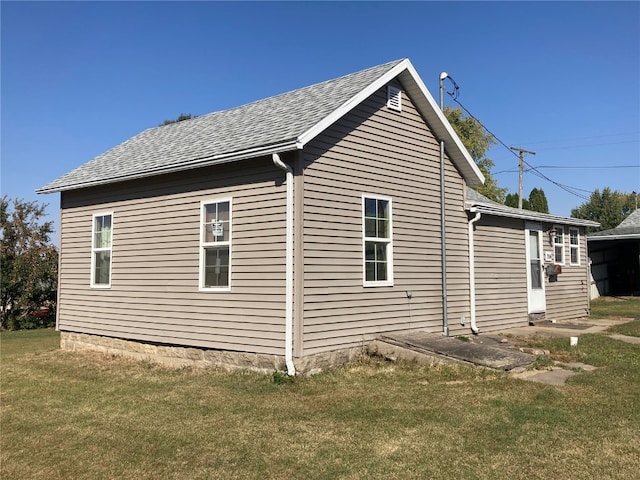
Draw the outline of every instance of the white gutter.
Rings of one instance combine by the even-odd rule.
[[[470,315],[471,329],[474,334],[479,334],[479,329],[476,323],[476,297],[475,274],[475,263],[474,240],[474,223],[478,221],[481,217],[481,213],[472,208],[469,212],[475,213],[475,217],[468,222],[469,254],[470,302]]]
[[[293,150],[300,147],[298,140],[289,140],[276,144],[251,148],[235,152],[220,154],[191,160],[179,163],[146,169],[145,171],[132,174],[128,174],[102,179],[75,183],[70,185],[46,187],[46,186],[36,190],[36,193],[41,194],[55,193],[59,192],[91,187],[144,178],[154,175],[159,175],[179,172],[226,163],[249,159],[261,156]]]
[[[278,153],[273,153],[272,156],[273,163],[278,167],[286,172],[286,252],[285,279],[286,283],[285,290],[285,360],[288,376],[294,376],[296,372],[293,362],[293,274],[293,205],[294,193],[293,182],[294,180],[293,169],[282,161]]]
[[[640,239],[640,233],[632,233],[634,234],[605,235],[587,236],[587,242],[600,241],[615,240],[636,239]]]
[[[565,225],[591,227],[597,227],[601,225],[597,222],[549,214],[544,214],[532,211],[520,210],[516,208],[503,206],[489,205],[478,202],[466,202],[469,211],[480,211],[485,214],[490,215],[511,218],[517,218],[536,222],[557,223]]]

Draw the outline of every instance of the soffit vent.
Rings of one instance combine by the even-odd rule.
[[[387,107],[392,110],[398,111],[402,111],[401,93],[401,89],[390,85],[387,85]]]

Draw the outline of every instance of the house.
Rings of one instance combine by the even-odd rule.
[[[475,287],[470,288],[476,302],[471,301],[472,319],[475,312],[476,324],[486,331],[521,325],[523,319],[528,318],[531,324],[541,320],[565,320],[589,315],[589,289],[590,283],[586,236],[586,228],[599,226],[596,222],[547,214],[514,208],[496,203],[469,188],[467,194],[467,209],[473,218],[470,223],[470,257],[472,276]]]
[[[591,233],[587,237],[589,248],[589,256],[592,263],[592,273],[597,289],[596,295],[640,295],[640,209],[635,209],[617,228]]]
[[[174,363],[218,364],[235,367],[305,372],[349,360],[369,341],[387,332],[424,330],[452,335],[469,331],[460,319],[472,318],[469,224],[479,210],[483,215],[475,233],[478,256],[478,324],[482,328],[526,322],[526,287],[513,292],[519,311],[490,313],[490,306],[503,304],[501,284],[509,274],[506,263],[493,262],[485,256],[500,253],[491,243],[491,231],[506,233],[517,221],[490,211],[491,205],[465,203],[468,188],[485,180],[408,59],[403,59],[232,109],[146,130],[39,189],[40,193],[61,192],[61,225],[58,318],[62,348],[99,350]],[[513,233],[519,275],[526,268],[522,221]],[[500,281],[484,282],[485,270],[496,270],[485,275],[502,275]],[[574,277],[564,273],[558,286]],[[585,258],[582,234],[579,261]]]

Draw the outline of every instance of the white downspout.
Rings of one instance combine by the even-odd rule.
[[[468,226],[469,230],[468,234],[469,242],[469,261],[470,293],[470,315],[471,329],[474,334],[479,334],[479,329],[476,323],[476,297],[475,274],[475,263],[474,240],[474,228],[473,224],[479,220],[481,216],[481,213],[473,208],[469,212],[475,213],[475,217],[469,221]]]
[[[282,161],[278,153],[273,153],[272,156],[273,163],[278,167],[286,172],[286,252],[285,279],[286,283],[285,292],[285,360],[288,376],[294,376],[296,372],[293,362],[293,207],[294,191],[293,184],[294,180],[293,169]]]

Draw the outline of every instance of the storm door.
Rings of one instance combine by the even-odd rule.
[[[541,224],[531,224],[527,223],[525,231],[526,237],[526,245],[527,253],[526,257],[527,265],[528,313],[540,313],[546,311],[545,288],[543,266],[543,233]]]

